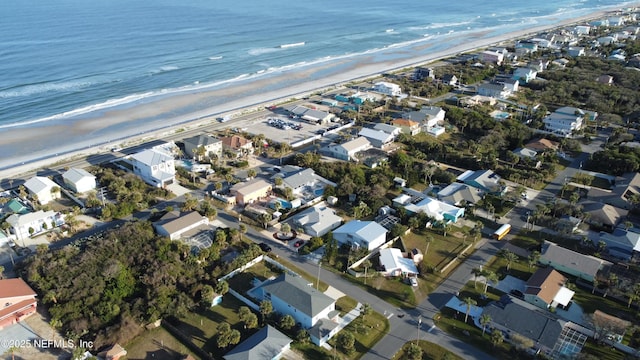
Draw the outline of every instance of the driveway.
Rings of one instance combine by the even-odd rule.
[[[495,288],[505,293],[509,293],[512,290],[516,290],[520,291],[524,293],[526,282],[523,280],[514,277],[508,274],[503,280],[499,281]]]

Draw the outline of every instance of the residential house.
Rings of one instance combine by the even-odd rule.
[[[435,79],[435,73],[433,69],[432,68],[416,67],[414,71],[413,78],[415,80],[419,81],[428,78]]]
[[[591,28],[590,26],[586,25],[578,25],[574,27],[574,33],[576,33],[578,35],[589,35]]]
[[[159,235],[168,237],[172,240],[176,240],[182,238],[186,238],[192,236],[201,231],[209,230],[209,221],[207,217],[202,216],[196,211],[192,211],[184,213],[180,213],[179,211],[171,211],[161,217],[159,221],[155,222],[153,225]]]
[[[628,211],[608,204],[590,201],[585,201],[580,203],[582,207],[583,214],[588,214],[585,222],[597,227],[611,231],[626,218]]]
[[[515,79],[505,79],[501,81],[500,81],[504,86],[506,90],[512,94],[518,91],[519,89],[520,84],[519,80]]]
[[[460,208],[455,206],[430,197],[426,197],[418,201],[414,202],[412,196],[404,194],[397,197],[393,200],[395,205],[404,207],[407,212],[413,214],[423,213],[439,221],[444,221],[457,222],[458,219],[464,216],[464,208]]]
[[[354,247],[361,247],[370,250],[377,248],[386,242],[386,238],[387,230],[379,224],[373,221],[352,220],[336,229],[333,232],[333,236],[340,244],[348,244]]]
[[[566,50],[568,56],[573,57],[585,56],[585,51],[584,47],[568,47]]]
[[[584,329],[573,323],[561,319],[549,311],[539,309],[535,306],[515,298],[505,295],[498,301],[492,302],[483,308],[482,315],[488,315],[491,320],[489,327],[502,331],[508,334],[517,334],[532,341],[534,345],[534,353],[539,351],[549,358],[559,358],[561,351],[563,356],[578,355],[588,337],[580,331]]]
[[[221,140],[210,135],[203,134],[192,137],[183,140],[184,146],[184,156],[196,158],[200,160],[204,157],[209,158],[221,158],[223,151],[223,145]]]
[[[545,241],[541,249],[539,263],[553,268],[558,271],[584,280],[593,284],[593,282],[599,272],[612,265],[610,262],[591,256],[586,255],[567,249],[549,241]]]
[[[516,80],[519,80],[521,84],[526,84],[530,82],[532,80],[536,79],[537,75],[537,71],[529,67],[519,67],[514,70],[512,78]]]
[[[479,189],[466,184],[454,182],[444,188],[437,193],[438,199],[455,206],[463,206],[466,204],[477,204],[482,198],[482,190]]]
[[[441,107],[429,106],[424,106],[418,111],[406,112],[402,114],[402,118],[405,119],[421,123],[424,126],[429,128],[435,126],[439,123],[445,121],[446,112]]]
[[[455,75],[451,74],[445,74],[442,78],[442,83],[446,85],[454,86],[458,83],[458,79]]]
[[[6,221],[10,226],[10,234],[14,235],[19,240],[23,240],[33,236],[60,226],[65,223],[63,215],[52,210],[47,211],[39,210],[38,211],[22,214],[14,214],[8,217]]]
[[[613,76],[604,74],[606,75],[600,75],[596,80],[596,82],[601,83],[599,84],[611,85],[614,83],[614,79]]]
[[[120,345],[117,343],[105,349],[97,354],[98,359],[111,360],[117,360],[127,355],[127,351]]]
[[[485,96],[494,97],[500,99],[505,99],[512,95],[512,90],[503,83],[499,83],[495,82],[493,83],[483,83],[479,85],[477,89],[478,95]]]
[[[535,150],[527,148],[517,148],[512,152],[516,155],[521,158],[535,159],[538,154]]]
[[[603,242],[607,245],[604,250],[611,256],[625,260],[631,260],[635,254],[640,250],[640,234],[620,228],[615,228],[612,233],[604,232],[600,232],[598,244],[594,240],[594,246],[599,246],[599,242]]]
[[[373,87],[373,91],[374,91],[390,96],[399,96],[402,94],[401,87],[398,85],[393,83],[387,82],[376,82]]]
[[[522,41],[518,41],[515,45],[515,50],[516,54],[521,55],[523,55],[533,53],[538,51],[538,43],[533,41],[528,40],[524,40]]]
[[[284,108],[291,113],[291,114],[300,118],[301,119],[313,124],[325,124],[330,122],[334,117],[334,115],[328,112],[315,109],[300,105],[292,105]]]
[[[65,184],[75,192],[78,193],[83,193],[96,189],[96,177],[85,170],[80,168],[72,168],[67,171],[63,173],[62,177]]]
[[[545,138],[538,139],[533,139],[523,147],[525,148],[534,150],[537,152],[556,151],[559,147],[559,143]]]
[[[138,175],[147,183],[153,186],[163,188],[175,182],[175,173],[176,175],[174,157],[159,149],[148,149],[130,156],[130,161],[133,167],[134,174]]]
[[[14,214],[24,214],[29,212],[29,208],[27,208],[19,198],[13,198],[4,204],[0,212],[2,216]]]
[[[364,136],[360,136],[355,139],[346,142],[341,144],[333,144],[328,147],[328,151],[336,158],[347,161],[352,160],[357,161],[356,155],[358,152],[366,150],[372,147],[372,146],[368,139]]]
[[[310,168],[305,168],[293,173],[288,174],[282,178],[283,182],[283,186],[291,188],[293,193],[299,195],[304,191],[308,190],[309,192],[313,192],[312,197],[314,195],[319,196],[326,186],[336,186],[338,185],[316,174],[314,170]]]
[[[588,190],[587,197],[588,199],[596,202],[605,203],[621,209],[629,210],[636,206],[639,199],[640,201],[640,174],[636,172],[632,173],[627,173],[615,179],[615,183],[610,190],[606,190],[597,188],[592,188]]]
[[[252,203],[258,200],[258,199],[266,197],[272,190],[272,185],[264,180],[260,179],[254,179],[246,182],[238,183],[231,187],[230,192],[235,195],[237,204],[243,205]]]
[[[60,198],[59,186],[54,182],[48,178],[39,176],[34,176],[25,182],[24,186],[32,197],[36,198],[39,203],[43,205],[48,203],[56,199]]]
[[[556,271],[551,267],[539,269],[530,277],[525,286],[524,296],[524,300],[529,303],[544,309],[555,308],[559,305],[567,307],[575,292],[563,286],[567,280],[563,275]]]
[[[255,360],[262,359],[277,360],[282,358],[285,352],[289,350],[292,340],[288,337],[270,325],[267,325],[251,336],[236,346],[222,357],[225,360]]]
[[[25,281],[20,278],[13,278],[9,279],[4,279],[0,280],[0,330],[17,323],[36,313],[37,304],[36,293]]]
[[[394,142],[395,136],[390,134],[383,131],[376,130],[369,128],[362,128],[358,135],[361,137],[365,137],[373,147],[381,149],[385,149]]]
[[[480,61],[488,63],[493,63],[499,66],[503,63],[505,56],[504,52],[503,52],[496,50],[487,50],[481,52],[479,57]]]
[[[640,54],[636,54],[629,58],[627,65],[631,67],[640,68]]]
[[[384,269],[383,271],[385,276],[399,276],[406,277],[418,275],[418,270],[413,260],[409,258],[404,257],[401,250],[397,248],[385,248],[380,250],[380,255],[379,259],[380,263]]]
[[[275,279],[266,281],[251,291],[258,299],[271,301],[273,310],[282,315],[291,315],[297,323],[309,332],[312,342],[318,345],[322,345],[338,331],[337,323],[331,321],[340,314],[335,310],[335,300],[316,289],[307,281],[301,277],[284,273]]]
[[[608,19],[598,19],[591,21],[590,24],[593,27],[607,27],[609,26],[609,22]]]
[[[611,45],[616,43],[617,41],[617,36],[613,35],[610,35],[597,38],[596,40],[598,44],[605,46]]]
[[[416,135],[421,132],[420,123],[412,120],[399,118],[392,120],[391,124],[401,129],[401,133],[407,134],[412,136]]]
[[[562,58],[558,59],[556,59],[552,61],[553,66],[563,69],[566,68],[566,67],[569,62],[569,60]]]
[[[574,107],[567,106],[558,109],[543,119],[543,122],[547,130],[561,136],[569,137],[573,131],[580,130],[583,126],[583,122],[590,120],[593,121],[597,118],[597,113],[586,111]]]
[[[485,193],[496,194],[501,195],[505,193],[508,188],[500,183],[501,177],[491,170],[481,170],[473,171],[469,170],[457,177],[458,181],[479,189]]]
[[[293,217],[292,221],[294,228],[303,228],[306,234],[313,237],[321,237],[340,226],[342,223],[342,218],[336,215],[334,211],[322,204],[320,204],[303,211]]]
[[[382,131],[393,136],[394,138],[398,136],[402,131],[399,127],[393,125],[382,123],[378,123],[372,128],[377,131]]]
[[[227,136],[220,139],[222,143],[223,150],[236,154],[237,157],[241,157],[253,153],[254,149],[251,141],[241,136],[237,135],[233,135],[231,136]]]
[[[372,148],[358,153],[357,156],[358,162],[360,162],[366,166],[373,169],[389,161],[389,159],[386,152],[376,148]]]

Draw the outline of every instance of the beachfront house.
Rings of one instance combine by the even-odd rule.
[[[568,47],[566,50],[568,56],[576,58],[575,57],[585,56],[586,55],[585,48],[583,47]]]
[[[316,237],[320,237],[337,228],[342,224],[342,218],[336,215],[332,209],[324,205],[319,204],[303,211],[295,216],[292,220],[294,228],[302,228],[307,235]]]
[[[0,280],[0,330],[24,320],[28,317],[36,313],[37,307],[37,294],[25,281],[20,278],[12,278],[10,279],[4,279]]]
[[[24,186],[35,201],[36,198],[38,202],[43,205],[48,203],[56,199],[60,198],[60,189],[58,185],[54,182],[48,178],[39,176],[34,176],[25,182]]]
[[[192,157],[198,160],[202,160],[203,158],[218,159],[222,157],[223,150],[222,141],[219,139],[210,135],[202,134],[192,137],[183,140],[184,148],[184,153],[186,157]]]
[[[330,145],[327,149],[328,153],[335,158],[347,161],[354,160],[352,161],[357,161],[356,155],[357,153],[368,149],[372,147],[372,146],[368,139],[363,136],[359,136],[359,137],[341,144],[334,144]]]
[[[483,83],[478,86],[477,91],[478,95],[492,97],[499,99],[505,99],[512,95],[512,92],[511,88],[500,82],[493,82],[489,83]]]
[[[96,177],[85,170],[80,168],[72,168],[67,171],[63,173],[62,177],[65,184],[75,192],[78,193],[83,193],[96,189]]]
[[[373,221],[352,220],[333,231],[333,237],[341,244],[347,244],[353,247],[361,247],[370,251],[380,246],[385,243],[387,231],[383,226]]]
[[[46,211],[38,210],[39,211],[22,214],[13,214],[6,219],[6,222],[10,225],[9,232],[12,235],[18,240],[23,240],[35,235],[42,233],[60,226],[65,223],[64,216],[58,212],[51,210]]]
[[[505,56],[505,53],[496,49],[494,50],[486,50],[481,52],[479,57],[482,62],[488,63],[492,63],[497,65],[501,65],[504,60]]]
[[[175,167],[174,157],[161,149],[154,148],[142,151],[132,155],[129,159],[132,166],[134,174],[138,175],[147,183],[153,186],[163,188],[175,182],[175,176],[176,172]]]
[[[608,204],[621,209],[630,210],[635,206],[638,206],[632,201],[636,198],[640,196],[640,173],[635,172],[631,173],[626,173],[616,178],[615,183],[610,190],[606,190],[593,187],[588,190],[587,197],[588,199],[596,202]]]
[[[251,336],[237,345],[223,356],[223,360],[242,360],[265,359],[276,360],[281,359],[290,348],[292,340],[280,331],[270,325],[267,325]]]
[[[519,80],[521,84],[526,84],[535,79],[536,79],[537,75],[537,71],[529,67],[519,67],[514,70],[512,77],[512,79]]]
[[[227,136],[220,139],[222,143],[223,150],[236,155],[234,156],[240,157],[252,154],[254,150],[253,143],[249,140],[241,136],[237,135],[233,135],[231,136]]]
[[[373,87],[373,91],[389,96],[393,96],[397,97],[402,95],[401,88],[399,85],[393,83],[387,82],[376,82]]]
[[[640,234],[620,228],[616,228],[612,233],[601,231],[598,240],[593,240],[594,246],[598,247],[601,241],[606,245],[604,249],[608,254],[614,257],[628,261],[632,259],[636,253],[640,252]]]
[[[156,222],[153,225],[159,235],[168,237],[172,240],[177,240],[181,238],[187,238],[202,231],[210,230],[208,218],[200,215],[197,211],[193,211],[185,213],[181,213],[178,211],[171,211],[164,215]]]

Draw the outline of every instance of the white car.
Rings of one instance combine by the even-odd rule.
[[[415,286],[416,287],[418,286],[418,282],[416,277],[409,277],[411,286]]]

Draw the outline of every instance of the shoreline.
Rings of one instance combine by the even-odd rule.
[[[227,115],[235,116],[253,112],[268,105],[278,104],[323,90],[340,88],[349,83],[376,78],[386,73],[437,62],[460,53],[465,53],[512,41],[545,31],[566,27],[602,17],[621,8],[613,7],[578,17],[562,20],[552,25],[548,24],[498,35],[487,38],[482,37],[484,30],[471,34],[471,40],[442,50],[400,60],[375,61],[375,54],[363,58],[344,69],[340,68],[348,61],[341,61],[317,67],[300,69],[293,72],[283,72],[270,77],[254,79],[223,88],[192,93],[174,95],[123,109],[115,109],[80,120],[72,121],[68,124],[58,124],[11,130],[7,131],[5,146],[43,144],[59,134],[81,138],[82,142],[62,144],[54,140],[54,146],[11,157],[11,160],[0,160],[0,179],[5,179],[74,158],[107,152],[111,146],[122,144],[133,145],[149,139],[161,139],[181,128],[192,129],[216,122],[215,117]],[[332,70],[328,76],[314,81],[306,81],[276,89],[264,91],[275,80],[285,81],[292,78],[300,80],[327,69]],[[213,99],[224,99],[235,94],[240,96],[222,104],[200,107]],[[430,44],[420,43],[409,47],[396,49],[399,53],[428,48]],[[200,110],[189,112],[184,109],[199,106]],[[174,113],[181,110],[186,111],[178,116]]]

